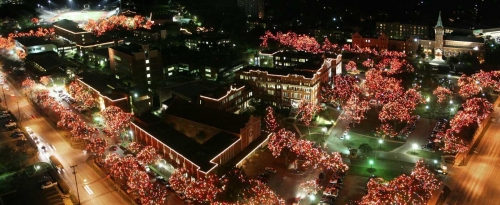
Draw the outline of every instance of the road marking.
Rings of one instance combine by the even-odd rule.
[[[93,195],[94,193],[90,188],[88,185],[84,185],[85,190],[87,191],[89,195]]]

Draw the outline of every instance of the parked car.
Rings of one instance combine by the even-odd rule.
[[[0,118],[6,118],[10,117],[10,114],[0,114]]]
[[[15,122],[10,122],[6,124],[5,125],[5,126],[7,129],[12,128],[10,129],[15,129],[17,127],[17,123]]]
[[[276,169],[272,167],[266,167],[265,170],[272,173],[276,173]]]
[[[50,188],[57,185],[57,182],[48,181],[46,182],[43,184],[42,184],[41,188],[44,189]]]

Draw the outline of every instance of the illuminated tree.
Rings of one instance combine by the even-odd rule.
[[[436,102],[441,103],[442,103],[446,101],[451,98],[452,93],[449,89],[439,86],[433,91],[433,94],[437,97],[438,101]]]
[[[463,75],[459,78],[458,83],[458,85],[460,88],[458,93],[464,98],[468,98],[473,96],[476,95],[481,92],[481,87],[479,86],[479,82],[478,82],[471,77],[465,76],[467,75]]]
[[[110,153],[112,154],[108,154],[105,158],[104,162],[106,165],[107,166],[112,166],[116,163],[120,161],[121,161],[121,160],[120,156],[116,153]]]
[[[324,102],[334,104],[338,106],[342,106],[353,96],[359,95],[361,92],[360,88],[357,83],[357,79],[353,76],[347,75],[334,75],[332,81],[333,79],[333,86],[329,87],[330,86],[322,86],[322,92],[321,97]]]
[[[171,188],[176,191],[185,191],[191,182],[190,178],[188,178],[188,173],[186,169],[182,168],[178,169],[176,169],[172,174],[169,179],[170,185],[171,183]]]
[[[265,119],[266,126],[266,130],[270,133],[274,133],[278,127],[278,123],[274,115],[274,109],[271,107],[267,107],[266,110],[267,113]]]
[[[358,72],[356,62],[352,61],[349,61],[347,65],[345,67],[347,72],[352,73],[356,73]]]
[[[388,137],[391,138],[396,136],[397,134],[397,132],[395,132],[392,126],[386,123],[383,123],[380,127],[376,128],[375,135],[376,136],[381,138],[384,139]]]
[[[103,155],[107,147],[107,141],[101,138],[93,138],[87,145],[87,150],[96,155],[100,162],[102,159],[102,153]]]
[[[35,81],[31,80],[33,79],[28,78],[22,82],[22,86],[24,90],[29,90],[33,89],[34,84],[35,86]]]
[[[268,143],[268,147],[274,157],[277,157],[281,155],[282,150],[286,147],[290,147],[295,139],[295,135],[293,132],[286,130],[283,128],[276,133],[271,135],[271,136]]]
[[[299,185],[299,187],[301,190],[309,195],[312,194],[314,195],[323,188],[323,187],[316,183],[316,180],[311,180],[303,182]]]
[[[50,82],[50,81],[49,77],[45,76],[41,76],[43,77],[40,77],[40,83],[44,85],[45,86],[49,84]]]
[[[133,170],[128,176],[127,180],[127,184],[130,189],[139,191],[140,192],[146,191],[145,190],[149,187],[147,186],[151,186],[151,185],[149,181],[149,177],[148,175],[145,171],[137,170]]]
[[[116,15],[118,16],[113,16],[96,20],[90,19],[84,27],[85,30],[92,32],[97,36],[101,35],[108,31],[122,28],[129,30],[134,30],[140,28],[150,29],[153,24],[151,21],[142,16],[137,15],[132,18],[129,18],[123,15]]]
[[[102,110],[101,112],[101,116],[102,115],[106,125],[104,129],[108,135],[112,137],[116,137],[120,136],[120,133],[124,131],[128,128],[130,127],[130,121],[132,116],[131,113],[127,113],[122,111],[119,107],[113,106],[109,106]]]
[[[349,100],[345,103],[343,107],[344,111],[344,115],[340,116],[340,119],[343,119],[350,120],[355,123],[360,123],[362,119],[366,119],[365,118],[364,114],[370,109],[369,102],[366,100],[361,100],[358,95],[352,95]]]
[[[137,153],[140,149],[142,147],[141,144],[140,144],[136,142],[132,142],[128,145],[128,149],[132,151],[133,153]]]
[[[193,182],[188,184],[186,188],[185,193],[186,197],[194,200],[200,202],[206,202],[210,203],[214,201],[218,193],[222,191],[222,190],[223,189],[219,188],[220,183],[219,178],[215,175],[208,175],[206,176],[196,180]]]
[[[251,187],[247,194],[248,194],[248,198],[244,199],[242,203],[244,204],[275,205],[284,205],[285,201],[281,198],[274,192],[271,189],[261,182],[257,180],[250,180]]]
[[[310,131],[309,127],[311,122],[313,118],[317,113],[317,112],[321,110],[321,106],[318,105],[314,103],[308,101],[304,99],[302,99],[299,104],[298,106],[298,110],[297,115],[300,115],[299,121],[302,121],[308,128],[309,133],[310,135]]]
[[[151,164],[155,162],[160,158],[158,154],[157,155],[156,150],[154,147],[150,146],[145,146],[137,155],[137,159],[141,165],[142,164],[147,165]]]
[[[38,25],[39,21],[39,19],[34,17],[32,19],[31,17],[31,21],[34,25]]]

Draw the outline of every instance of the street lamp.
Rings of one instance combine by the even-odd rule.
[[[412,148],[413,148],[415,155],[416,153],[417,148],[418,150],[418,144],[414,143],[413,145],[412,143]]]
[[[383,144],[383,140],[381,139],[378,140],[379,145],[379,149],[381,149],[381,145]]]
[[[2,93],[4,97],[5,105],[7,110],[8,110],[7,99],[4,92],[4,88],[2,84]]]
[[[435,158],[433,161],[436,168],[437,168],[437,164],[438,162]]]
[[[372,170],[373,168],[373,162],[374,164],[373,160],[369,160],[369,163]]]
[[[81,204],[80,199],[78,187],[78,184],[76,176],[76,169],[77,165],[74,165],[69,167],[73,168],[73,172],[75,180],[75,184],[78,198],[78,203],[79,205]]]
[[[72,1],[73,0],[69,0],[70,6],[72,11],[73,9],[72,4],[73,6]]]
[[[49,6],[49,11],[51,11],[51,2],[52,1],[48,0]]]

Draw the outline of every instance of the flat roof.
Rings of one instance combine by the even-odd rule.
[[[18,37],[14,39],[24,46],[29,47],[33,46],[42,45],[52,44],[52,43],[45,40],[40,37],[32,36],[27,36],[23,37]]]
[[[245,127],[250,120],[250,116],[244,115],[239,115],[232,113],[227,112],[213,108],[197,104],[191,103],[185,100],[179,98],[175,98],[169,107],[165,111],[166,114],[174,116],[195,122],[206,125],[211,126],[223,130],[238,134],[240,133],[240,129]]]
[[[304,71],[291,69],[283,68],[284,69],[276,68],[259,67],[255,66],[248,66],[240,70],[245,72],[256,71],[267,72],[268,74],[277,75],[287,76],[288,75],[296,75],[303,76],[307,78],[313,78],[315,73],[316,72]]]
[[[105,56],[103,57],[109,58],[109,52],[108,48],[100,48],[98,49],[93,50],[88,52],[90,53],[94,53],[98,55]]]
[[[215,88],[217,85],[216,83],[211,81],[205,80],[200,80],[202,81],[197,81],[190,83],[183,84],[178,86],[172,87],[171,90],[183,96],[191,99],[195,99],[202,93]]]
[[[214,158],[238,140],[239,138],[228,133],[220,132],[213,136],[202,144],[198,143],[195,139],[189,137],[171,127],[165,123],[161,122],[161,119],[153,114],[149,112],[137,117],[140,121],[147,122],[148,125],[144,125],[140,123],[133,123],[135,124],[160,141],[187,159],[200,167],[200,170],[206,172],[215,167],[217,165],[209,161]]]
[[[143,48],[141,44],[133,43],[125,43],[125,44],[109,47],[120,52],[125,53],[131,55],[132,55],[135,53],[137,53],[143,51]]]
[[[88,32],[83,29],[79,27],[78,28],[78,23],[75,22],[67,19],[63,19],[54,23],[54,25],[58,26],[65,29],[76,33],[77,32]]]
[[[125,89],[126,85],[122,83],[122,82],[111,75],[107,75],[87,72],[83,72],[85,73],[81,73],[77,74],[79,78],[79,80],[91,87],[97,91],[102,95],[107,97],[112,100],[117,100],[122,98],[125,96],[112,92],[116,89],[120,88]]]
[[[241,89],[245,86],[238,83],[232,83],[231,85],[221,86],[211,90],[202,92],[201,95],[212,98],[218,99],[226,95],[232,89]]]

